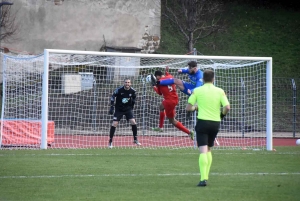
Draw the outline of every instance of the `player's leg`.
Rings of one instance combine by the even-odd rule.
[[[209,178],[209,174],[212,162],[212,154],[211,149],[212,148],[208,147],[207,156],[207,168],[206,173],[207,181]]]
[[[161,85],[170,85],[175,84],[180,90],[184,90],[184,88],[183,81],[177,78],[171,78],[167,79],[164,79],[157,82]]]
[[[206,186],[207,184],[207,175],[208,159],[207,155],[208,147],[208,132],[207,121],[199,120],[197,120],[197,123],[195,128],[197,135],[197,142],[199,149],[200,154],[199,155],[199,163],[200,177],[200,181],[198,184],[198,186]]]
[[[126,119],[129,120],[130,123],[132,128],[133,136],[134,140],[133,143],[137,144],[135,145],[140,145],[142,144],[138,141],[137,136],[137,127],[136,122],[133,115],[132,111],[131,110],[129,111],[124,115],[126,115]]]
[[[163,103],[163,104],[165,108],[166,115],[169,120],[169,122],[175,126],[175,127],[189,135],[193,141],[194,137],[194,133],[188,129],[179,121],[175,119],[175,117],[176,113],[175,108],[178,103],[178,101],[168,101],[164,100]]]
[[[182,83],[183,87],[178,89],[182,90],[180,91],[182,92],[189,96],[190,94],[191,96],[191,92],[190,92],[193,88],[194,86],[192,84],[182,81]]]
[[[194,138],[194,132],[189,130],[190,129],[188,129],[179,121],[174,118],[168,118],[170,123],[172,124],[178,129],[187,134],[191,137],[192,141]]]
[[[165,117],[166,116],[165,111],[163,104],[162,103],[159,107],[160,112],[159,113],[159,127],[153,128],[151,129],[154,131],[163,132],[163,129]]]
[[[206,176],[208,181],[209,175],[209,174],[212,162],[212,156],[211,147],[215,146],[214,145],[215,140],[219,130],[220,124],[219,122],[210,122],[211,125],[209,126],[211,127],[210,132],[208,136],[208,147],[207,156],[208,162],[207,167],[207,171]]]
[[[187,83],[179,79],[175,78],[169,78],[171,79],[166,79],[159,81],[156,82],[160,85],[170,85],[174,84],[179,88],[181,92],[185,93],[186,95],[190,95],[192,94],[188,91],[191,90],[194,86],[189,83]]]
[[[207,173],[208,161],[207,152],[208,148],[207,148],[208,146],[206,145],[202,145],[204,146],[199,146],[200,155],[199,156],[199,162],[200,178],[200,183],[199,181],[198,186],[206,186],[207,184]]]
[[[174,83],[181,91],[184,90],[185,86],[184,85],[184,81],[180,80],[181,79],[174,78]]]
[[[116,109],[116,110],[113,117],[113,122],[110,128],[110,132],[109,143],[108,147],[111,148],[113,148],[113,139],[115,132],[117,126],[119,122],[123,115],[121,112]]]

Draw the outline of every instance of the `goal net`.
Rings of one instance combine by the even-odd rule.
[[[267,57],[225,57],[211,56],[143,54],[102,52],[54,50],[45,50],[44,54],[36,56],[16,56],[2,55],[3,69],[3,90],[1,124],[1,148],[39,148],[43,149],[52,148],[108,148],[109,132],[112,122],[112,115],[107,114],[110,108],[110,98],[114,90],[123,85],[124,78],[130,78],[137,95],[136,103],[133,112],[137,123],[138,133],[138,140],[142,145],[138,148],[196,148],[196,141],[192,141],[189,136],[176,128],[165,119],[163,132],[154,132],[151,128],[159,126],[159,106],[162,100],[153,90],[150,84],[145,81],[146,76],[157,70],[164,71],[166,66],[170,68],[169,72],[175,77],[189,82],[187,74],[177,74],[178,69],[185,68],[190,60],[197,61],[199,70],[211,69],[215,70],[215,85],[222,88],[226,92],[231,105],[230,112],[221,123],[221,128],[215,143],[215,149],[263,149],[272,150],[272,59]],[[134,148],[132,130],[129,122],[124,117],[117,126],[114,138],[114,148]],[[188,116],[185,110],[188,97],[177,88],[180,102],[176,108],[176,119],[190,130],[194,130],[196,115]]]

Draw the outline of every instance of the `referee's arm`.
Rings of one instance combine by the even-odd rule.
[[[224,116],[229,112],[230,108],[230,104],[228,100],[224,91],[223,92],[223,93],[221,97],[221,103],[223,107],[221,113],[222,111],[223,116]]]
[[[186,111],[191,112],[192,112],[198,109],[196,104],[195,106],[190,104],[189,102],[186,107]]]
[[[195,107],[196,102],[196,98],[194,94],[193,92],[189,98],[188,103],[186,107],[186,111],[191,112],[192,112],[198,109],[196,105]]]
[[[229,112],[230,108],[230,105],[227,105],[223,107],[222,110],[222,114],[225,115]]]

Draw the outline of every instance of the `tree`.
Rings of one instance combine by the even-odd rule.
[[[215,0],[162,0],[162,16],[167,18],[171,23],[177,27],[187,40],[187,47],[189,51],[193,51],[194,45],[200,40],[214,33],[224,30],[224,26],[222,21],[221,16],[223,9],[223,4]]]
[[[17,26],[15,25],[16,17],[16,13],[12,13],[11,8],[11,6],[7,5],[3,5],[0,9],[1,9],[0,16],[0,41],[4,41],[7,42],[15,37],[12,36],[15,36],[17,30]]]

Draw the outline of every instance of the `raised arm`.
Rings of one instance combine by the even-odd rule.
[[[165,69],[165,74],[166,76],[170,75],[169,71],[169,67],[167,65]]]
[[[178,73],[187,74],[189,73],[189,70],[186,68],[182,68],[184,69],[180,69],[179,68]]]
[[[166,66],[165,71],[168,72],[169,70],[169,66]]]

